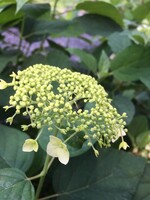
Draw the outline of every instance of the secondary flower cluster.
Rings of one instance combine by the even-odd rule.
[[[16,111],[14,115],[6,120],[12,124],[14,116],[21,113],[25,116],[30,116],[31,123],[27,125],[22,125],[23,130],[26,131],[31,126],[39,129],[46,125],[51,129],[58,129],[63,134],[67,134],[68,131],[73,131],[77,133],[83,131],[85,140],[88,140],[88,145],[93,147],[96,154],[99,154],[94,148],[92,142],[93,140],[98,141],[100,147],[104,146],[106,147],[110,146],[111,142],[115,140],[121,135],[122,139],[124,134],[125,136],[126,129],[124,129],[125,123],[122,118],[126,116],[125,112],[122,117],[111,104],[111,100],[107,96],[107,94],[102,86],[98,84],[96,80],[90,76],[82,74],[77,72],[73,72],[67,69],[61,69],[57,67],[39,64],[37,64],[17,73],[18,74],[12,73],[11,76],[13,79],[11,83],[7,83],[1,79],[0,88],[2,89],[12,85],[15,92],[13,96],[10,96],[9,106],[5,106],[6,110],[11,107],[15,107]]]

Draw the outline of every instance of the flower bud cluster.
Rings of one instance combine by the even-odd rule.
[[[107,94],[102,86],[98,84],[96,80],[90,76],[82,74],[77,72],[73,72],[67,69],[61,69],[57,67],[39,64],[29,67],[26,69],[12,74],[13,80],[11,84],[16,93],[10,97],[9,105],[16,108],[16,112],[11,119],[11,124],[14,116],[21,113],[25,116],[30,116],[31,123],[27,125],[22,125],[23,130],[27,130],[29,126],[38,128],[39,129],[46,125],[51,129],[58,128],[62,134],[67,134],[68,131],[73,131],[77,132],[84,131],[84,140],[88,140],[88,146],[92,145],[93,139],[98,141],[100,146],[110,146],[111,141],[117,137],[119,132],[123,130],[126,132],[124,128],[125,124],[124,120],[121,118],[125,117],[125,114],[122,115],[118,114],[116,109],[111,105],[111,101],[107,96]],[[80,108],[80,100],[82,103],[84,107]],[[22,112],[22,107],[24,111]]]

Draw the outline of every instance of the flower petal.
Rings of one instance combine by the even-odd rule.
[[[122,129],[116,129],[117,133],[116,137],[112,139],[112,143],[114,143],[117,139],[118,141],[119,137],[122,137],[126,135],[125,131]]]
[[[58,158],[61,163],[65,165],[69,162],[69,152],[67,148],[67,147],[63,148],[58,148],[57,150]]]
[[[47,154],[48,154],[53,157],[58,157],[58,158],[61,163],[66,165],[68,163],[69,159],[69,152],[67,148],[66,144],[65,144],[58,138],[54,136],[50,136],[50,141],[47,146]]]
[[[7,82],[3,81],[5,80],[0,79],[0,90],[1,90],[5,89],[8,85]]]
[[[47,154],[48,154],[53,157],[58,157],[57,154],[57,146],[52,144],[50,141],[47,146]]]
[[[25,152],[30,152],[34,151],[37,152],[38,150],[38,144],[36,140],[32,139],[28,139],[24,141],[26,142],[23,144],[22,150]]]

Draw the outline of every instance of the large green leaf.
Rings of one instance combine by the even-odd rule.
[[[38,5],[38,3],[34,4],[28,3],[29,4],[25,4],[22,9],[23,13],[24,11],[25,16],[27,16],[33,18],[42,18],[47,16],[46,20],[49,16],[50,14],[50,4],[39,3]],[[28,21],[29,23],[29,18]]]
[[[135,194],[132,200],[149,200],[150,198],[150,166],[148,163],[145,168],[145,170],[141,178]]]
[[[94,35],[98,35],[106,37],[113,33],[114,32],[121,31],[121,27],[115,22],[111,19],[97,14],[85,14],[85,15],[78,17],[77,17],[72,21],[74,21],[82,27],[83,31],[83,33],[87,33],[94,36]],[[79,28],[76,26],[75,24],[75,28]]]
[[[31,30],[32,30],[32,33],[36,35],[51,34],[53,36],[58,36],[56,37],[64,36],[68,37],[73,36],[77,36],[82,34],[83,32],[84,34],[84,30],[78,22],[69,20],[55,20],[49,21],[45,20],[39,20],[35,22],[34,25]]]
[[[57,194],[57,200],[80,200],[84,199],[89,200],[129,200],[134,199],[134,195],[138,192],[137,186],[141,189],[140,187],[141,183],[141,176],[145,175],[146,160],[140,157],[134,156],[132,154],[121,151],[116,150],[109,148],[111,149],[104,149],[100,151],[100,155],[97,159],[93,153],[89,152],[79,157],[71,159],[67,166],[60,165],[54,173],[53,180],[54,189]],[[150,177],[147,177],[147,184],[150,188]],[[146,192],[145,188],[145,193],[143,190],[143,197]],[[147,168],[150,168],[149,164]]]
[[[79,3],[76,7],[76,9],[80,9],[81,11],[81,9],[89,12],[90,13],[98,14],[104,16],[108,17],[112,19],[121,26],[123,26],[122,16],[121,15],[117,9],[111,4],[105,2],[99,1],[94,2],[88,1],[84,1],[86,2]]]
[[[22,147],[25,140],[28,139],[28,136],[24,133],[16,129],[0,125],[0,160],[4,161],[2,162],[4,163],[10,167],[18,168],[23,171],[27,171],[31,165],[33,160],[33,153],[26,153],[22,151]],[[1,163],[0,165],[2,165]],[[5,168],[5,165],[4,166]]]
[[[6,168],[0,170],[0,200],[33,200],[34,198],[34,189],[31,183],[27,178],[23,172],[17,169],[13,168]]]
[[[112,61],[111,66],[112,72],[115,77],[120,80],[127,81],[133,81],[141,79],[141,78],[145,80],[149,79],[149,76],[145,76],[148,74],[150,75],[150,47],[146,47],[139,45],[133,45],[129,47],[128,47],[116,55],[115,59]]]
[[[92,55],[91,54],[79,49],[75,49],[69,48],[67,50],[72,54],[76,55],[77,56],[81,59],[81,63],[82,61],[86,66],[88,70],[94,72],[92,73],[96,73],[97,69],[97,62],[94,56]]]
[[[138,21],[142,21],[145,17],[146,19],[149,14],[150,17],[150,1],[144,3],[143,4],[138,6],[133,12],[133,14],[134,18],[138,20]]]

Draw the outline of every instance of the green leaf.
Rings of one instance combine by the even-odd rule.
[[[78,17],[77,17],[72,21],[74,21],[82,27],[83,30],[82,31],[83,33],[87,33],[93,36],[98,35],[106,37],[113,33],[113,32],[120,31],[121,31],[121,27],[115,22],[111,19],[97,14],[85,14],[85,15]],[[78,29],[78,28],[75,24],[75,28]]]
[[[135,44],[139,44],[144,45],[149,41],[146,40],[148,40],[146,36],[143,32],[141,32],[134,30],[130,35],[130,39],[133,40]]]
[[[0,54],[0,74],[9,62],[16,62],[17,57],[15,54],[14,56],[8,55],[10,56],[6,55]]]
[[[21,11],[21,9],[24,5],[25,3],[29,1],[30,0],[16,0],[17,5],[16,12],[17,13],[20,9]]]
[[[139,135],[142,133],[147,132],[148,128],[149,128],[148,125],[148,118],[147,120],[146,116],[142,115],[139,115],[135,117],[132,121],[128,127],[129,132],[128,133],[129,136],[132,141],[132,143],[136,145],[136,139],[138,136]]]
[[[113,99],[113,103],[112,101],[113,106],[117,108],[118,111],[121,115],[124,111],[127,115],[127,118],[124,120],[128,123],[126,124],[130,124],[130,123],[132,120],[135,113],[135,109],[134,105],[131,100],[124,96],[118,95],[117,97],[116,95]]]
[[[17,12],[19,13],[15,14],[15,8],[16,10],[15,6],[10,6],[12,7],[9,7],[1,12],[0,15],[0,24],[3,25],[9,22],[9,23],[13,21],[17,21],[21,19],[23,17],[23,13],[21,12]]]
[[[52,66],[56,66],[62,68],[70,68],[71,62],[69,61],[69,57],[63,52],[59,50],[52,50],[45,56],[44,56],[40,54],[34,54],[29,57],[23,64],[23,66],[26,68],[27,67],[38,63],[51,65]]]
[[[9,102],[9,97],[14,94],[13,88],[11,87],[9,87],[4,90],[0,90],[0,104],[1,106],[5,106],[7,104],[8,106]],[[0,77],[1,79],[1,75]]]
[[[69,60],[68,54],[67,56],[64,52],[57,50],[53,50],[51,51],[50,51],[46,58],[46,64],[48,64],[52,66],[56,66],[62,68],[71,68],[70,66],[71,64]]]
[[[140,79],[147,88],[150,89],[150,72],[146,74],[141,77]]]
[[[133,199],[131,200],[149,200],[150,198],[150,189],[149,191],[150,185],[150,166],[148,163],[145,167],[145,170],[141,178],[138,186],[136,190],[136,194],[135,192]]]
[[[140,149],[145,148],[146,145],[149,144],[150,144],[150,130],[145,132],[144,132],[140,134],[136,137],[136,144]]]
[[[27,178],[23,172],[17,169],[13,168],[6,168],[0,170],[0,200],[22,200],[20,199],[27,200],[33,200],[34,198],[34,189],[31,183]]]
[[[118,32],[116,32],[112,34],[108,37],[108,43],[114,53],[117,53],[121,51],[126,48],[132,44],[130,40],[126,31],[120,33]]]
[[[22,147],[25,140],[28,139],[28,136],[24,133],[16,129],[0,125],[0,159],[5,161],[6,164],[10,167],[18,168],[19,169],[23,171],[27,171],[31,165],[33,160],[33,153],[26,153],[22,151]]]
[[[150,1],[144,3],[143,4],[138,6],[133,12],[133,14],[134,18],[138,20],[138,21],[142,21],[143,19],[147,18],[148,15],[150,15]]]
[[[81,10],[81,9],[89,12],[90,13],[97,14],[108,17],[112,19],[121,26],[123,26],[123,22],[122,17],[118,10],[111,4],[105,2],[99,1],[94,2],[88,1],[84,1],[86,2],[79,3],[76,7],[76,9]]]
[[[79,157],[70,160],[66,167],[61,165],[54,171],[53,182],[54,188],[57,195],[57,200],[80,200],[84,199],[89,200],[126,200],[131,200],[136,193],[137,187],[141,186],[140,185],[141,177],[144,175],[145,171],[146,160],[140,157],[134,156],[132,154],[112,149],[102,149],[99,157],[97,159],[93,154],[93,152],[89,152]],[[150,188],[150,179],[149,177],[147,183]]]
[[[77,137],[75,137],[73,138],[73,142],[67,143],[67,147],[69,151],[71,157],[77,156],[82,154],[84,153],[91,148],[87,144],[88,141],[83,140],[83,135],[81,138],[79,134],[78,133]],[[43,150],[46,151],[47,147],[47,143],[48,144],[50,139],[49,138],[50,135],[54,135],[53,132],[54,131],[49,131],[47,126],[46,126],[40,130],[40,136],[38,140],[39,143]],[[65,141],[66,137],[66,135],[64,135],[58,131],[58,135],[57,136],[63,141]],[[69,132],[68,134],[67,132],[67,138],[68,136]]]
[[[37,19],[37,18],[40,19],[38,18],[42,19],[40,18],[44,19],[43,18],[45,19],[45,16],[46,18],[47,16],[46,21],[50,14],[50,4],[42,3],[36,4],[38,3],[34,4],[28,3],[29,4],[25,4],[22,9],[22,12],[23,10],[25,16]],[[29,18],[28,21],[29,23]]]
[[[110,62],[109,58],[105,52],[103,49],[99,59],[98,66],[98,73],[100,77],[102,77],[107,76],[110,66]]]
[[[95,74],[97,70],[97,62],[94,56],[91,55],[91,54],[79,49],[75,49],[70,48],[66,49],[72,54],[76,55],[77,56],[81,59],[81,63],[82,62],[87,66],[88,70],[93,72]]]
[[[64,37],[76,36],[80,35],[84,33],[84,29],[82,28],[78,22],[71,20],[73,21],[61,20],[54,20],[50,21],[38,20],[34,25],[32,28],[32,33],[37,35],[50,34],[51,34],[51,36],[59,37],[63,36]]]
[[[150,47],[146,47],[139,45],[133,45],[129,47],[128,47],[116,55],[115,59],[112,61],[111,66],[112,72],[115,77],[116,78],[123,81],[133,81],[141,79],[144,77],[145,81],[146,80],[150,78],[145,76],[148,74],[150,74]]]

